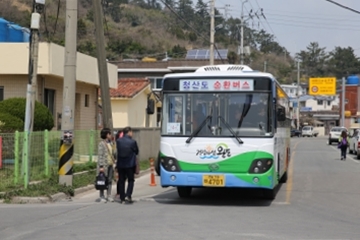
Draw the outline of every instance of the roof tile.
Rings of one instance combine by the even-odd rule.
[[[118,80],[118,84],[117,89],[110,89],[110,97],[113,98],[131,98],[133,97],[147,87],[150,83],[149,79],[143,78],[123,78]]]

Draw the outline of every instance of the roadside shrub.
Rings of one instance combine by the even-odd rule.
[[[53,138],[55,139],[51,139],[48,144],[48,151],[50,155],[50,156],[56,159],[59,157],[60,142],[60,138]]]
[[[9,114],[4,111],[3,112],[0,108],[0,122],[2,123],[0,126],[0,133],[8,133],[18,131],[22,131],[24,127],[24,123],[21,119]]]
[[[52,115],[46,106],[42,104],[39,102],[35,102],[34,123],[33,130],[36,131],[51,130],[54,126],[54,120]],[[25,128],[24,127],[25,116],[26,100],[25,98],[11,98],[0,102],[0,112],[5,112],[23,121],[21,129]]]

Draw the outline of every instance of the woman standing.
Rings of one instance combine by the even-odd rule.
[[[347,133],[344,129],[341,134],[341,137],[339,139],[338,148],[340,148],[341,152],[341,160],[346,160],[346,156],[347,148],[349,145],[349,136],[348,138]]]
[[[103,202],[111,201],[112,202],[114,201],[112,197],[111,196],[112,185],[112,181],[114,174],[115,156],[116,151],[114,145],[112,137],[111,130],[107,128],[105,128],[101,130],[100,136],[102,140],[100,142],[98,146],[98,153],[97,170],[97,174],[98,176],[99,172],[104,172],[107,178],[108,178],[107,197],[105,197],[104,192],[104,190],[100,190],[100,201]]]

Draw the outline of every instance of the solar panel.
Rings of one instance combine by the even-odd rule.
[[[186,59],[209,59],[210,57],[210,51],[207,49],[200,49],[196,50],[190,50],[187,52]],[[214,50],[214,59],[227,59],[228,50],[226,49],[217,49],[219,50]]]

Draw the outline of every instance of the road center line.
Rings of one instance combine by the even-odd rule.
[[[293,181],[293,168],[294,156],[296,151],[293,151],[291,155],[290,162],[288,170],[288,177],[286,185],[286,201],[284,201],[288,204],[290,204],[290,200],[291,196]],[[297,145],[297,143],[294,148],[295,149]]]

